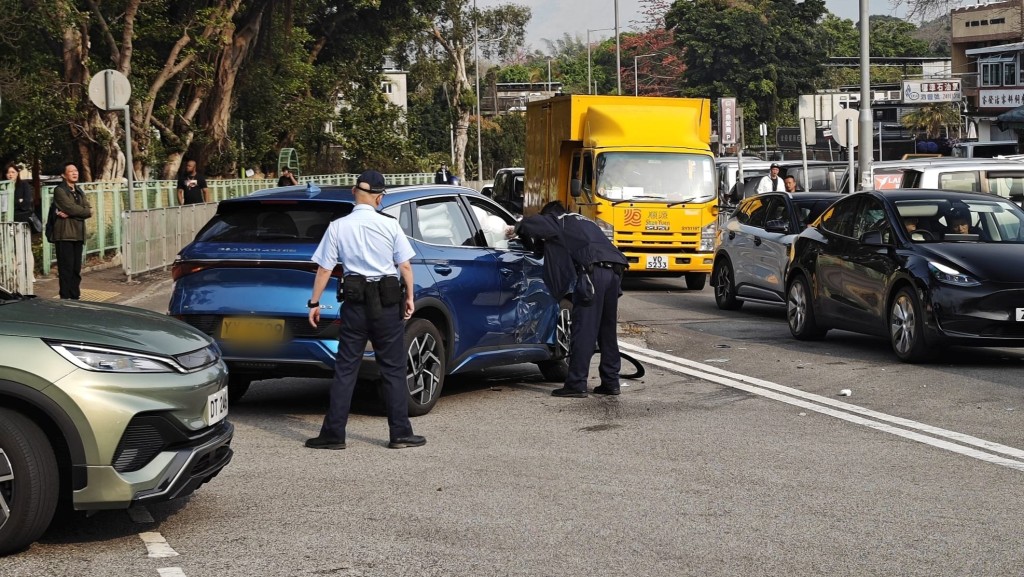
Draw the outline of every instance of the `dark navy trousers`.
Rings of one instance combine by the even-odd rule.
[[[595,266],[592,273],[594,288],[594,297],[592,305],[586,306],[577,303],[575,296],[572,316],[570,350],[568,373],[565,384],[566,388],[578,391],[586,391],[590,364],[596,346],[600,351],[599,371],[601,384],[614,389],[618,389],[621,363],[617,339],[617,307],[622,278],[611,269]]]
[[[367,341],[372,344],[376,360],[383,382],[382,390],[386,408],[391,440],[412,435],[412,428],[408,413],[408,396],[406,358],[404,347],[404,321],[402,317],[402,304],[382,307],[381,317],[370,322],[366,314],[366,308],[363,304],[343,303],[342,308],[338,350],[334,379],[331,386],[329,406],[321,430],[321,435],[334,437],[344,440],[347,422],[359,370]]]

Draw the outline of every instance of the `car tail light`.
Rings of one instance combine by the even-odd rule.
[[[179,261],[172,264],[171,272],[172,280],[176,281],[181,278],[204,270],[210,267],[210,263],[204,263],[184,261]]]

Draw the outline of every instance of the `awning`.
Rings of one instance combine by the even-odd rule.
[[[1018,42],[1016,43],[1004,44],[1000,45],[969,49],[965,51],[965,55],[970,56],[975,56],[985,54],[990,54],[1006,52],[1024,51],[1024,42]]]
[[[997,126],[1003,131],[1011,129],[1024,130],[1024,106],[1020,106],[999,114],[996,118]]]

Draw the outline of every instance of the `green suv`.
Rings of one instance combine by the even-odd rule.
[[[167,316],[131,307],[75,301],[55,301],[16,296],[0,288],[0,556],[24,548],[39,538],[49,525],[59,503],[76,510],[124,509],[133,505],[169,500],[187,495],[214,476],[231,460],[233,427],[227,420],[227,371],[215,342],[200,332]]]

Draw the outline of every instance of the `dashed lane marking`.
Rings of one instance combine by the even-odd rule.
[[[183,571],[180,567],[169,567],[167,568],[159,568],[158,571],[160,577],[187,577]]]
[[[139,534],[148,551],[148,557],[153,558],[163,558],[177,556],[179,555],[167,542],[163,536],[157,532],[145,532]]]
[[[983,461],[1024,472],[1024,450],[1004,445],[956,432],[875,411],[745,375],[734,373],[712,366],[619,341],[620,347],[639,359],[677,373],[685,374],[841,419]]]

